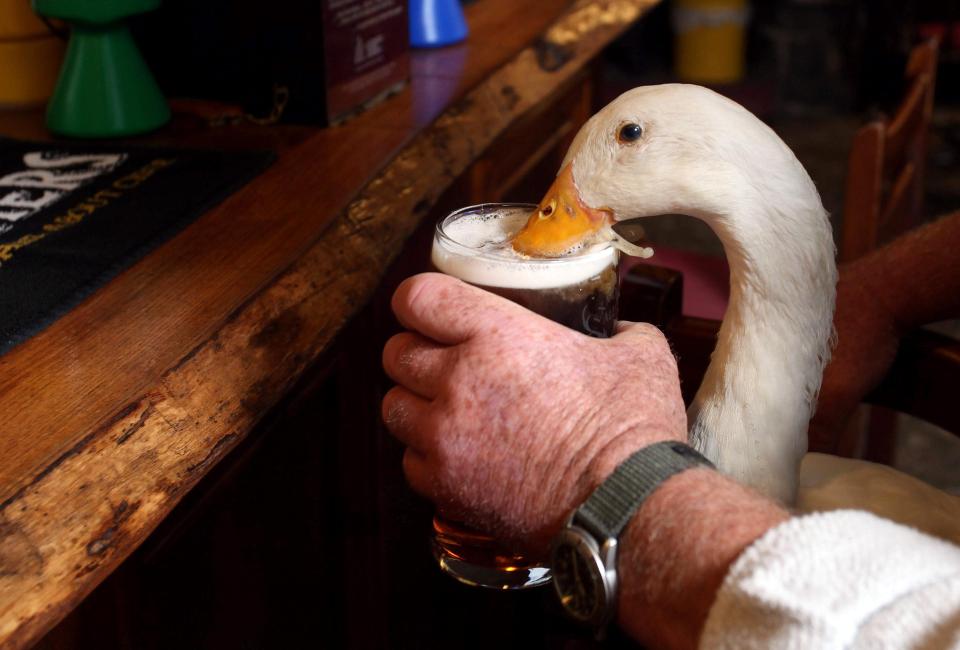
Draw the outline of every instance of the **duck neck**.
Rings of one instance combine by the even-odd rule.
[[[781,205],[760,201],[739,203],[758,206],[754,214],[718,214],[706,219],[723,243],[730,269],[730,299],[706,376],[688,411],[692,442],[724,472],[762,492],[790,504],[794,498],[798,465],[807,447],[807,428],[829,349],[836,275],[831,230],[815,190],[808,204]]]

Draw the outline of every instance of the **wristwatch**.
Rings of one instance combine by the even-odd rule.
[[[678,441],[665,441],[648,446],[636,452],[617,467],[614,471],[571,516],[566,525],[554,540],[551,551],[551,566],[554,585],[564,610],[575,620],[598,627],[602,626],[612,619],[616,609],[618,580],[617,575],[617,546],[620,533],[644,501],[668,478],[689,468],[700,466],[713,467],[712,463],[691,447]]]

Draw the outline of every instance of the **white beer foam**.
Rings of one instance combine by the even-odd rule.
[[[522,228],[533,206],[531,208],[517,207],[505,207],[492,212],[466,212],[456,218],[448,217],[442,229],[447,238],[435,234],[431,258],[434,266],[440,271],[470,283],[492,287],[514,289],[544,289],[562,287],[580,283],[603,272],[608,266],[615,265],[618,251],[607,243],[592,246],[566,257],[546,259],[528,258],[517,254],[509,244],[514,234]]]

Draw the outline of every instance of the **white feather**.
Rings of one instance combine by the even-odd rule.
[[[564,161],[573,163],[574,180],[584,201],[590,206],[611,208],[617,220],[676,213],[699,217],[715,231],[724,246],[730,268],[731,297],[706,377],[688,412],[692,442],[725,473],[769,495],[791,504],[795,497],[799,463],[806,450],[807,427],[829,354],[836,280],[835,251],[829,221],[813,182],[791,151],[773,131],[739,104],[699,86],[671,84],[631,89],[595,115],[578,133]],[[621,125],[630,122],[642,125],[644,134],[636,143],[622,144],[616,138]]]

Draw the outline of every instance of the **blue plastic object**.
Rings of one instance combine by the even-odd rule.
[[[468,29],[459,0],[409,0],[409,23],[410,39],[412,47],[440,47],[460,42],[467,37]]]

